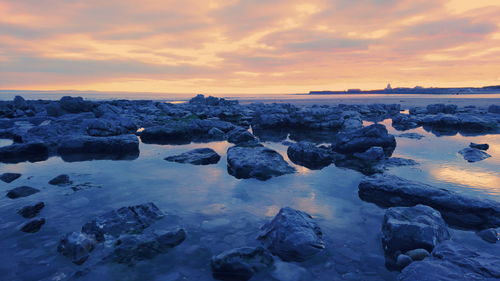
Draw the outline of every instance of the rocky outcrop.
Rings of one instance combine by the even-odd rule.
[[[492,156],[483,151],[476,148],[472,148],[468,147],[461,150],[458,153],[462,155],[464,159],[468,161],[469,162],[477,162],[491,157]]]
[[[89,254],[93,251],[97,243],[92,235],[88,235],[84,233],[78,232],[71,232],[64,236],[59,242],[58,246],[57,251],[64,256],[72,260],[72,262],[78,265],[82,264],[89,258]]]
[[[49,148],[43,143],[21,143],[19,144],[14,144],[2,147],[0,147],[0,162],[7,163],[16,163],[29,161],[30,162],[36,162],[43,161],[47,159],[49,155]]]
[[[304,212],[287,207],[281,209],[277,215],[269,222],[262,226],[258,238],[264,245],[268,249],[274,254],[278,256],[285,261],[304,261],[316,254],[325,249],[325,242],[323,239],[323,234],[320,228],[310,215]]]
[[[207,148],[198,148],[200,149],[195,149],[178,155],[166,157],[165,159],[166,161],[182,163],[187,163],[195,165],[204,165],[215,164],[219,161],[221,157],[213,149]]]
[[[374,124],[352,132],[340,132],[335,138],[332,144],[333,150],[340,153],[345,154],[362,153],[373,147],[382,147],[386,156],[391,156],[396,146],[396,141],[393,135],[388,134],[387,130],[384,125],[378,124]]]
[[[120,135],[122,136],[100,137],[82,136],[74,137],[70,137],[61,142],[58,147],[57,151],[62,156],[64,161],[75,161],[97,159],[106,159],[108,158],[117,160],[122,159],[133,159],[138,157],[139,153],[139,141],[135,135]]]
[[[244,281],[249,280],[258,272],[272,268],[274,263],[274,259],[270,253],[265,249],[261,247],[245,247],[229,250],[221,253],[211,258],[211,265],[213,276],[215,279],[227,281]]]
[[[20,186],[22,187],[17,187],[10,190],[8,190],[6,195],[8,198],[15,199],[29,196],[39,192],[41,191],[38,189],[27,186]]]
[[[327,147],[316,146],[315,144],[305,141],[301,141],[290,145],[287,150],[287,154],[289,158],[293,163],[306,167],[310,169],[321,169],[331,164],[334,159],[336,154]]]

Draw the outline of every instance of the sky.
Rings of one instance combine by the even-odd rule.
[[[0,89],[25,90],[78,90],[189,93],[300,93],[312,90],[342,90],[350,88],[380,89],[391,83],[393,87],[434,86],[446,87],[500,85],[500,0],[219,0],[21,0],[0,0]]]

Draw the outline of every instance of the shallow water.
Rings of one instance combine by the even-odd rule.
[[[380,239],[380,229],[384,210],[370,203],[361,201],[357,194],[357,186],[363,175],[356,171],[330,166],[316,172],[297,165],[297,174],[281,176],[264,182],[252,179],[238,180],[227,173],[225,155],[230,144],[224,141],[203,144],[167,145],[141,144],[139,158],[129,161],[104,160],[67,163],[57,156],[38,163],[0,164],[1,172],[19,172],[24,176],[10,184],[0,183],[1,191],[23,185],[39,188],[41,192],[25,198],[16,199],[0,198],[0,274],[2,280],[64,280],[77,270],[92,269],[79,280],[212,280],[209,261],[211,256],[235,247],[259,245],[255,239],[260,226],[275,215],[281,207],[288,206],[308,212],[316,218],[326,237],[327,249],[309,261],[297,264],[307,269],[309,273],[307,280],[395,280],[397,273],[385,269]],[[82,266],[77,266],[56,252],[58,240],[67,232],[78,231],[85,222],[109,210],[152,201],[169,215],[149,228],[154,230],[181,225],[187,230],[188,237],[184,243],[167,253],[132,267],[120,265],[99,265],[98,249],[93,252],[90,259]],[[391,168],[389,173],[484,198],[500,201],[500,140],[497,135],[467,136],[460,135],[437,137],[421,128],[404,132],[417,132],[426,136],[420,140],[397,138],[397,147],[394,156],[416,159],[420,166]],[[217,165],[201,166],[167,162],[162,158],[200,147],[211,147],[223,156]],[[27,221],[16,213],[17,208],[43,200],[46,205],[39,216],[46,218],[47,222],[37,234],[21,233],[16,227]],[[491,158],[475,163],[468,163],[457,152],[472,142],[489,143]],[[495,247],[483,241],[470,231],[453,230],[453,239],[485,249]],[[62,173],[68,173],[80,190],[74,191],[69,187],[52,186],[47,184],[50,179]],[[276,140],[265,145],[280,152],[287,160],[286,147]],[[390,120],[384,122],[392,134],[401,134],[390,126]],[[264,274],[255,280],[275,280]]]

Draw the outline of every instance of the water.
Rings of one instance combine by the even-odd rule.
[[[209,261],[211,256],[235,247],[259,245],[255,238],[261,225],[272,218],[281,207],[288,206],[305,211],[314,216],[326,236],[327,249],[309,261],[297,264],[309,270],[309,280],[330,280],[355,278],[351,280],[396,280],[397,273],[385,269],[380,239],[380,230],[384,210],[372,204],[360,200],[357,194],[357,186],[363,175],[353,170],[338,168],[333,165],[317,171],[298,166],[296,174],[281,176],[264,182],[252,179],[238,180],[227,173],[226,151],[230,144],[224,141],[199,144],[171,145],[140,144],[140,157],[130,161],[115,161],[105,160],[67,163],[57,156],[43,162],[11,164],[0,164],[0,172],[19,172],[24,176],[10,184],[0,183],[1,191],[23,185],[39,188],[41,192],[25,198],[16,199],[0,198],[0,261],[0,274],[2,280],[63,280],[78,270],[92,269],[81,280],[212,280]],[[188,237],[184,243],[167,253],[132,267],[120,265],[98,265],[100,257],[97,249],[83,266],[77,266],[56,252],[58,240],[67,232],[78,231],[84,223],[109,210],[152,201],[168,215],[150,228],[159,229],[181,225],[186,229]],[[426,135],[420,140],[398,138],[394,156],[410,158],[420,162],[419,166],[391,168],[390,173],[471,195],[500,201],[500,140],[497,135],[469,136],[460,135],[437,137],[421,128],[407,131]],[[163,158],[201,147],[210,147],[223,156],[217,165],[202,166],[166,162]],[[33,234],[21,233],[16,227],[27,221],[16,213],[17,208],[43,200],[46,205],[39,216],[48,220],[39,233]],[[468,146],[469,142],[489,143],[491,158],[475,163],[467,163],[456,151]],[[495,247],[481,240],[471,231],[451,230],[454,240],[484,249]],[[50,179],[62,173],[68,174],[81,189],[75,192],[70,188],[47,185]],[[280,152],[287,161],[286,148],[279,139],[264,144]],[[382,122],[394,134],[401,134],[391,128],[389,119]],[[312,132],[318,143],[329,139]],[[291,134],[291,140],[308,136]],[[275,280],[266,275],[260,280]]]

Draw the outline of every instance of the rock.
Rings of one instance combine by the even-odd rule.
[[[359,118],[354,117],[356,118],[349,118],[345,119],[342,125],[342,130],[345,131],[352,131],[357,130],[363,127],[363,125],[362,120],[358,117]]]
[[[45,223],[47,221],[43,218],[39,219],[35,219],[28,222],[21,226],[20,230],[27,233],[34,233],[38,232]]]
[[[491,243],[495,243],[500,240],[500,231],[497,227],[497,229],[493,228],[488,228],[490,229],[486,229],[476,232],[476,233],[480,238],[487,242]]]
[[[15,199],[23,197],[26,197],[36,193],[40,191],[41,190],[27,186],[22,186],[10,190],[9,189],[6,195],[8,198]]]
[[[361,160],[365,162],[378,162],[386,158],[384,151],[382,147],[375,146],[370,148],[364,152],[358,152],[353,154],[354,157]]]
[[[304,212],[287,207],[280,210],[273,220],[263,225],[260,230],[258,238],[273,254],[277,255],[285,261],[304,261],[316,254],[325,249],[325,244],[322,232],[320,228],[308,213]]]
[[[389,255],[398,251],[403,252],[422,248],[431,251],[438,244],[450,238],[450,234],[446,225],[440,213],[430,207],[423,205],[418,205],[411,207],[394,207],[387,210],[383,220],[382,231],[382,243],[384,249]]]
[[[459,151],[459,155],[460,153],[466,161],[467,160],[469,162],[475,162],[483,160],[491,157],[492,156],[483,151],[476,148],[472,148],[468,147],[470,148],[465,148]]]
[[[15,163],[28,161],[31,162],[43,161],[47,159],[49,153],[49,149],[46,144],[40,143],[22,143],[20,144],[14,144],[2,147],[0,147],[0,162],[7,163]]]
[[[396,130],[403,131],[416,128],[420,126],[418,123],[419,123],[419,119],[413,115],[399,114],[392,117],[392,125]]]
[[[445,281],[468,280],[474,281],[485,280],[498,280],[500,277],[500,258],[496,255],[492,255],[487,253],[481,252],[466,248],[451,241],[446,241],[437,246],[432,253],[432,257],[419,262],[414,262],[405,268],[398,277],[398,281],[428,281],[441,280]]]
[[[161,234],[124,235],[120,236],[116,243],[115,242],[116,247],[113,252],[108,258],[117,263],[132,265],[139,261],[151,259],[158,255],[166,252],[170,249],[175,247],[182,243],[186,237],[186,233],[182,228],[174,231],[167,231]]]
[[[396,259],[396,263],[400,268],[404,268],[405,267],[413,262],[413,259],[407,255],[401,254],[399,255],[398,255]]]
[[[293,263],[284,262],[276,261],[274,266],[274,270],[271,271],[270,275],[275,279],[279,281],[303,281],[312,280],[310,275],[306,269]]]
[[[15,180],[22,176],[18,173],[4,173],[0,176],[0,180],[1,180],[6,183],[10,183]]]
[[[396,142],[394,136],[388,134],[387,130],[384,125],[378,124],[374,124],[355,131],[349,132],[341,132],[337,134],[332,144],[332,147],[334,151],[344,154],[352,154],[358,152],[364,152],[372,147],[379,146],[377,147],[382,147],[386,156],[391,156],[396,146]]]
[[[93,107],[93,106],[92,102],[88,101],[84,101],[82,97],[76,97],[64,96],[59,100],[59,104],[62,109],[70,113],[74,113],[87,112],[92,111]]]
[[[138,127],[129,119],[114,120],[104,119],[91,119],[86,121],[86,128],[87,126],[86,132],[91,136],[100,136],[98,137],[115,136],[130,133],[135,133]]]
[[[65,174],[60,174],[62,175],[57,176],[49,181],[48,183],[52,185],[68,185],[73,183],[73,181],[71,181],[69,176]]]
[[[365,201],[374,203],[382,207],[401,206],[413,206],[419,204],[423,204],[431,207],[439,211],[448,224],[459,227],[473,229],[482,229],[496,227],[500,227],[500,203],[486,199],[479,199],[447,190],[438,188],[419,182],[407,180],[396,176],[384,174],[366,177],[360,182],[358,194],[361,199]]]
[[[78,265],[82,264],[89,258],[89,254],[93,251],[96,244],[96,242],[92,236],[79,232],[71,232],[64,236],[60,241],[58,246],[57,251],[64,256],[72,260],[72,262]]]
[[[498,105],[490,105],[488,109],[488,112],[498,114],[500,114],[500,106]]]
[[[327,166],[331,164],[335,156],[333,152],[327,148],[319,147],[312,143],[304,141],[301,141],[296,143],[290,144],[287,150],[287,154],[289,158],[292,162],[296,164],[301,165],[310,169],[320,169]]]
[[[18,109],[25,109],[29,106],[28,105],[25,99],[21,96],[15,96],[14,100],[13,101],[14,107]]]
[[[427,250],[421,248],[412,250],[406,252],[405,255],[409,256],[413,261],[420,261],[430,256],[430,254]]]
[[[208,136],[213,139],[220,140],[224,139],[225,134],[224,133],[223,131],[217,128],[213,127],[208,132]]]
[[[244,281],[249,280],[258,272],[272,268],[274,261],[273,257],[268,251],[261,247],[245,247],[229,250],[221,253],[211,258],[211,266],[214,279],[229,281]]]
[[[470,148],[475,148],[480,150],[484,150],[485,151],[489,149],[489,145],[487,144],[478,144],[471,142],[469,145]]]
[[[261,180],[266,180],[276,176],[280,176],[286,174],[294,173],[295,169],[288,164],[278,152],[264,147],[246,147],[234,146],[229,148],[227,154],[228,172],[237,178],[241,178],[245,179],[250,178],[255,178]]]
[[[179,155],[171,156],[165,158],[166,161],[182,163],[188,163],[196,165],[203,165],[216,164],[220,160],[220,156],[214,150],[210,148],[199,148],[183,153]]]
[[[44,202],[39,202],[34,205],[25,206],[19,210],[18,211],[18,215],[19,214],[25,218],[32,218],[38,215],[39,213],[45,206]]]
[[[385,159],[383,162],[383,166],[387,168],[388,167],[394,167],[407,166],[411,166],[418,165],[418,161],[417,163],[415,160],[403,158],[395,157],[390,157],[392,158]]]
[[[122,136],[100,137],[81,136],[65,139],[59,144],[58,151],[65,159],[72,155],[86,156],[91,158],[100,159],[99,155],[109,155],[116,160],[128,157],[133,158],[133,157],[137,158],[139,151],[139,141],[135,135],[120,135]]]
[[[228,142],[235,144],[251,143],[255,143],[258,142],[256,137],[246,129],[239,127],[228,132]]]
[[[93,235],[98,242],[104,241],[106,235],[117,237],[123,234],[139,234],[157,220],[163,218],[164,214],[159,210],[157,206],[152,203],[143,204],[127,207],[123,207],[106,213],[83,225],[82,232],[89,235]]]
[[[417,133],[405,133],[401,134],[395,136],[397,137],[406,138],[412,139],[416,139],[419,140],[425,137],[424,135]]]

